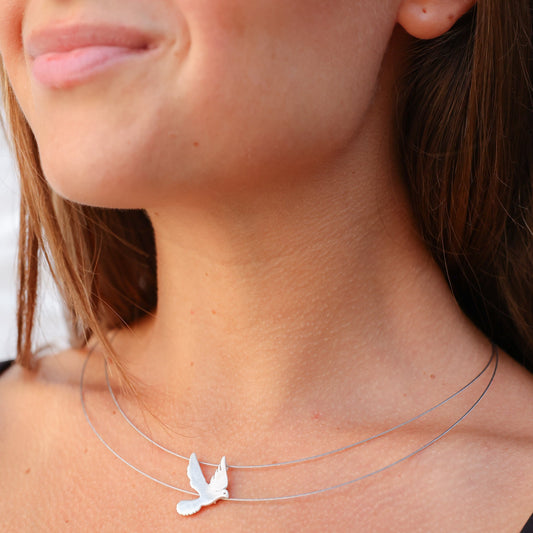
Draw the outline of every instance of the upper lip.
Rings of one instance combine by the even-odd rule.
[[[77,49],[92,46],[114,46],[141,50],[151,48],[153,44],[153,37],[139,29],[120,25],[98,24],[77,24],[61,25],[57,24],[31,30],[24,42],[24,47],[27,54],[33,59],[44,54],[68,52]]]

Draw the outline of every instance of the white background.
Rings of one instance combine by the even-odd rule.
[[[16,265],[18,221],[18,184],[13,161],[3,134],[0,128],[0,360],[12,358],[16,355]],[[36,348],[50,344],[53,351],[66,346],[67,333],[60,302],[54,290],[49,276],[44,276],[43,283],[42,297],[40,301],[36,335]]]

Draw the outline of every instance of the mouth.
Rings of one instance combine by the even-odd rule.
[[[34,78],[44,86],[57,89],[68,88],[82,83],[120,63],[152,51],[157,47],[157,39],[135,28],[119,26],[93,25],[71,25],[67,26],[53,26],[31,32],[24,44]]]

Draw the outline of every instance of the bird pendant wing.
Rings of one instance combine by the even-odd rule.
[[[227,488],[228,484],[228,480],[226,460],[225,455],[221,461],[216,471],[212,477],[209,484],[209,489],[216,491],[221,491]]]
[[[195,453],[191,453],[187,473],[190,480],[191,487],[198,492],[199,498],[192,500],[187,500],[181,501],[177,504],[176,509],[179,514],[183,516],[189,516],[198,512],[203,506],[210,505],[221,499],[228,499],[228,493],[226,489],[228,484],[228,480],[226,460],[224,456],[211,479],[209,485],[206,482],[199,463]]]
[[[192,453],[190,457],[189,464],[187,470],[187,474],[190,480],[190,484],[193,489],[197,491],[199,495],[204,495],[208,486],[195,453]]]

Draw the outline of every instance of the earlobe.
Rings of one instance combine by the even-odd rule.
[[[476,0],[402,0],[398,12],[397,21],[408,33],[417,38],[422,39],[430,39],[435,38],[445,33],[465,14],[475,5]]]

